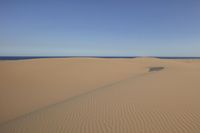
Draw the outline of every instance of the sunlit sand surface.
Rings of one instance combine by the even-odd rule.
[[[78,58],[64,58],[62,59],[40,59],[13,61],[0,61],[0,133],[96,133],[200,133],[200,60],[167,60],[152,58],[118,59]]]

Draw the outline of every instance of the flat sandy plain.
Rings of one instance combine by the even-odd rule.
[[[200,60],[176,60],[149,58],[121,59],[87,58],[56,58],[54,59],[40,59],[9,61],[0,61],[0,133],[200,133]],[[160,67],[159,71],[148,71],[153,67]]]

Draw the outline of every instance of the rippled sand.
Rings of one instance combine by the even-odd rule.
[[[40,59],[17,61],[0,61],[0,133],[53,133],[57,132],[62,133],[139,133],[200,133],[200,60],[164,60],[152,58],[118,59],[79,58],[69,58],[67,59]]]

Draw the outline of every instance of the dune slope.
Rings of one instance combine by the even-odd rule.
[[[83,133],[134,133],[132,132],[143,133],[196,133],[200,132],[200,81],[200,63],[197,61],[171,60],[165,60],[146,58],[139,58],[135,59],[58,59],[36,60],[17,62],[1,62],[0,67],[4,69],[3,73],[6,78],[0,77],[5,80],[1,83],[1,92],[5,91],[2,88],[14,89],[15,95],[8,91],[1,95],[2,100],[0,106],[5,108],[1,113],[2,123],[0,126],[0,132],[5,133],[52,133],[56,132]],[[21,74],[17,70],[26,68],[26,70],[35,70],[26,74],[24,71],[24,80],[30,82],[25,82],[21,79],[17,80]],[[21,97],[25,99],[29,98],[28,102],[22,104],[20,99],[11,100],[13,96]],[[12,70],[18,74],[4,72],[12,67]],[[149,69],[163,67],[158,71],[149,71]],[[14,78],[11,85],[6,84],[11,78]],[[42,77],[43,83],[39,85],[39,80],[35,80]],[[37,63],[37,68],[30,68]],[[5,113],[9,117],[3,117]],[[38,72],[39,76],[33,73]],[[17,106],[22,109],[17,110]],[[30,92],[34,90],[34,94]],[[26,84],[23,87],[22,83]],[[21,93],[18,92],[20,89]]]

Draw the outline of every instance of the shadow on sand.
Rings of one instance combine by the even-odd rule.
[[[160,71],[164,69],[164,67],[149,67],[149,72]]]

